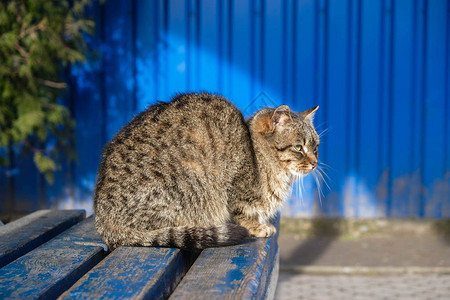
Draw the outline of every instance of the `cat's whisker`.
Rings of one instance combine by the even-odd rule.
[[[324,129],[321,133],[317,134],[319,135],[319,139],[320,138],[328,132],[328,128]]]
[[[330,190],[331,190],[331,189],[324,176],[325,175],[330,181],[331,179],[322,168],[318,167],[316,168],[317,174],[317,175],[321,177],[321,179],[324,183],[326,187]]]
[[[332,166],[331,168],[331,166],[326,164],[326,163],[319,161],[319,166],[323,168],[328,168],[326,169],[334,170]]]
[[[323,162],[319,161],[318,164],[323,167],[330,168],[328,169],[333,169],[331,166]]]
[[[318,196],[320,205],[322,206],[322,198],[324,198],[324,195],[322,191],[322,187],[319,180],[317,174],[319,173],[315,172],[313,173],[312,173],[314,178],[316,182],[316,186],[318,191]]]
[[[303,198],[302,187],[303,183],[302,185],[303,180],[302,176],[298,175],[297,176],[297,185],[298,193],[302,207],[304,203],[303,202]]]
[[[327,124],[327,122],[323,122],[315,126],[316,128],[316,130],[320,130],[326,126]],[[322,131],[328,130],[328,126],[327,128]]]
[[[304,182],[304,176],[301,176],[301,185],[302,197],[303,199],[303,192],[305,191]]]
[[[326,177],[331,180],[330,178],[324,170],[320,168],[317,168],[316,171],[317,171],[317,175],[321,177],[320,178],[323,182],[327,188],[331,190],[330,185],[329,187],[328,183],[325,178]]]
[[[327,181],[326,179],[325,181],[325,176],[328,180],[332,181],[331,177],[330,177],[322,167],[319,167],[319,171],[321,175],[322,176],[325,183],[327,183]],[[329,184],[326,185],[329,187],[328,188],[332,189],[328,186],[328,185]]]

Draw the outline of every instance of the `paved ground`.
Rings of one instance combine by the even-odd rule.
[[[323,237],[301,240],[295,240],[287,236],[280,236],[279,241],[281,248],[281,264],[287,267],[292,266],[292,268],[299,266],[343,266],[356,267],[360,266],[375,267],[416,267],[439,268],[450,268],[450,244],[438,237],[434,236],[423,236],[419,237],[413,236],[385,237],[365,238],[357,240],[346,240]]]
[[[395,300],[428,299],[450,299],[450,275],[431,274],[425,275],[398,275],[376,276],[352,275],[324,275],[292,274],[281,272],[279,279],[275,299],[293,299],[322,300],[331,299],[335,300],[342,299],[348,300],[365,299],[391,299]]]
[[[382,231],[375,230],[368,234],[360,234],[353,232],[328,232],[306,236],[298,234],[291,228],[280,233],[279,241],[280,247],[280,274],[275,299],[437,299],[450,299],[450,245],[448,231],[444,230],[440,232],[436,231],[432,222],[416,224],[410,222],[406,227],[401,221],[400,228],[398,223],[393,226],[389,222]]]

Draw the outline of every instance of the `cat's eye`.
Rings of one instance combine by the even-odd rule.
[[[294,150],[299,152],[303,152],[303,146],[301,145],[294,145]]]
[[[314,154],[317,154],[318,152],[318,148],[317,146],[314,150]]]

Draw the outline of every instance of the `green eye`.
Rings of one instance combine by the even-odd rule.
[[[303,146],[301,145],[295,145],[294,148],[294,150],[299,152],[303,152]]]

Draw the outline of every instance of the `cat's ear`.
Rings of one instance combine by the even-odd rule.
[[[314,107],[299,113],[297,114],[300,116],[304,119],[306,120],[310,120],[312,122],[314,118],[314,116],[319,107],[320,106],[316,106]]]
[[[274,110],[274,111],[271,119],[273,128],[275,130],[279,130],[283,129],[286,124],[292,121],[291,113],[290,108],[286,105],[282,105],[278,107]]]

